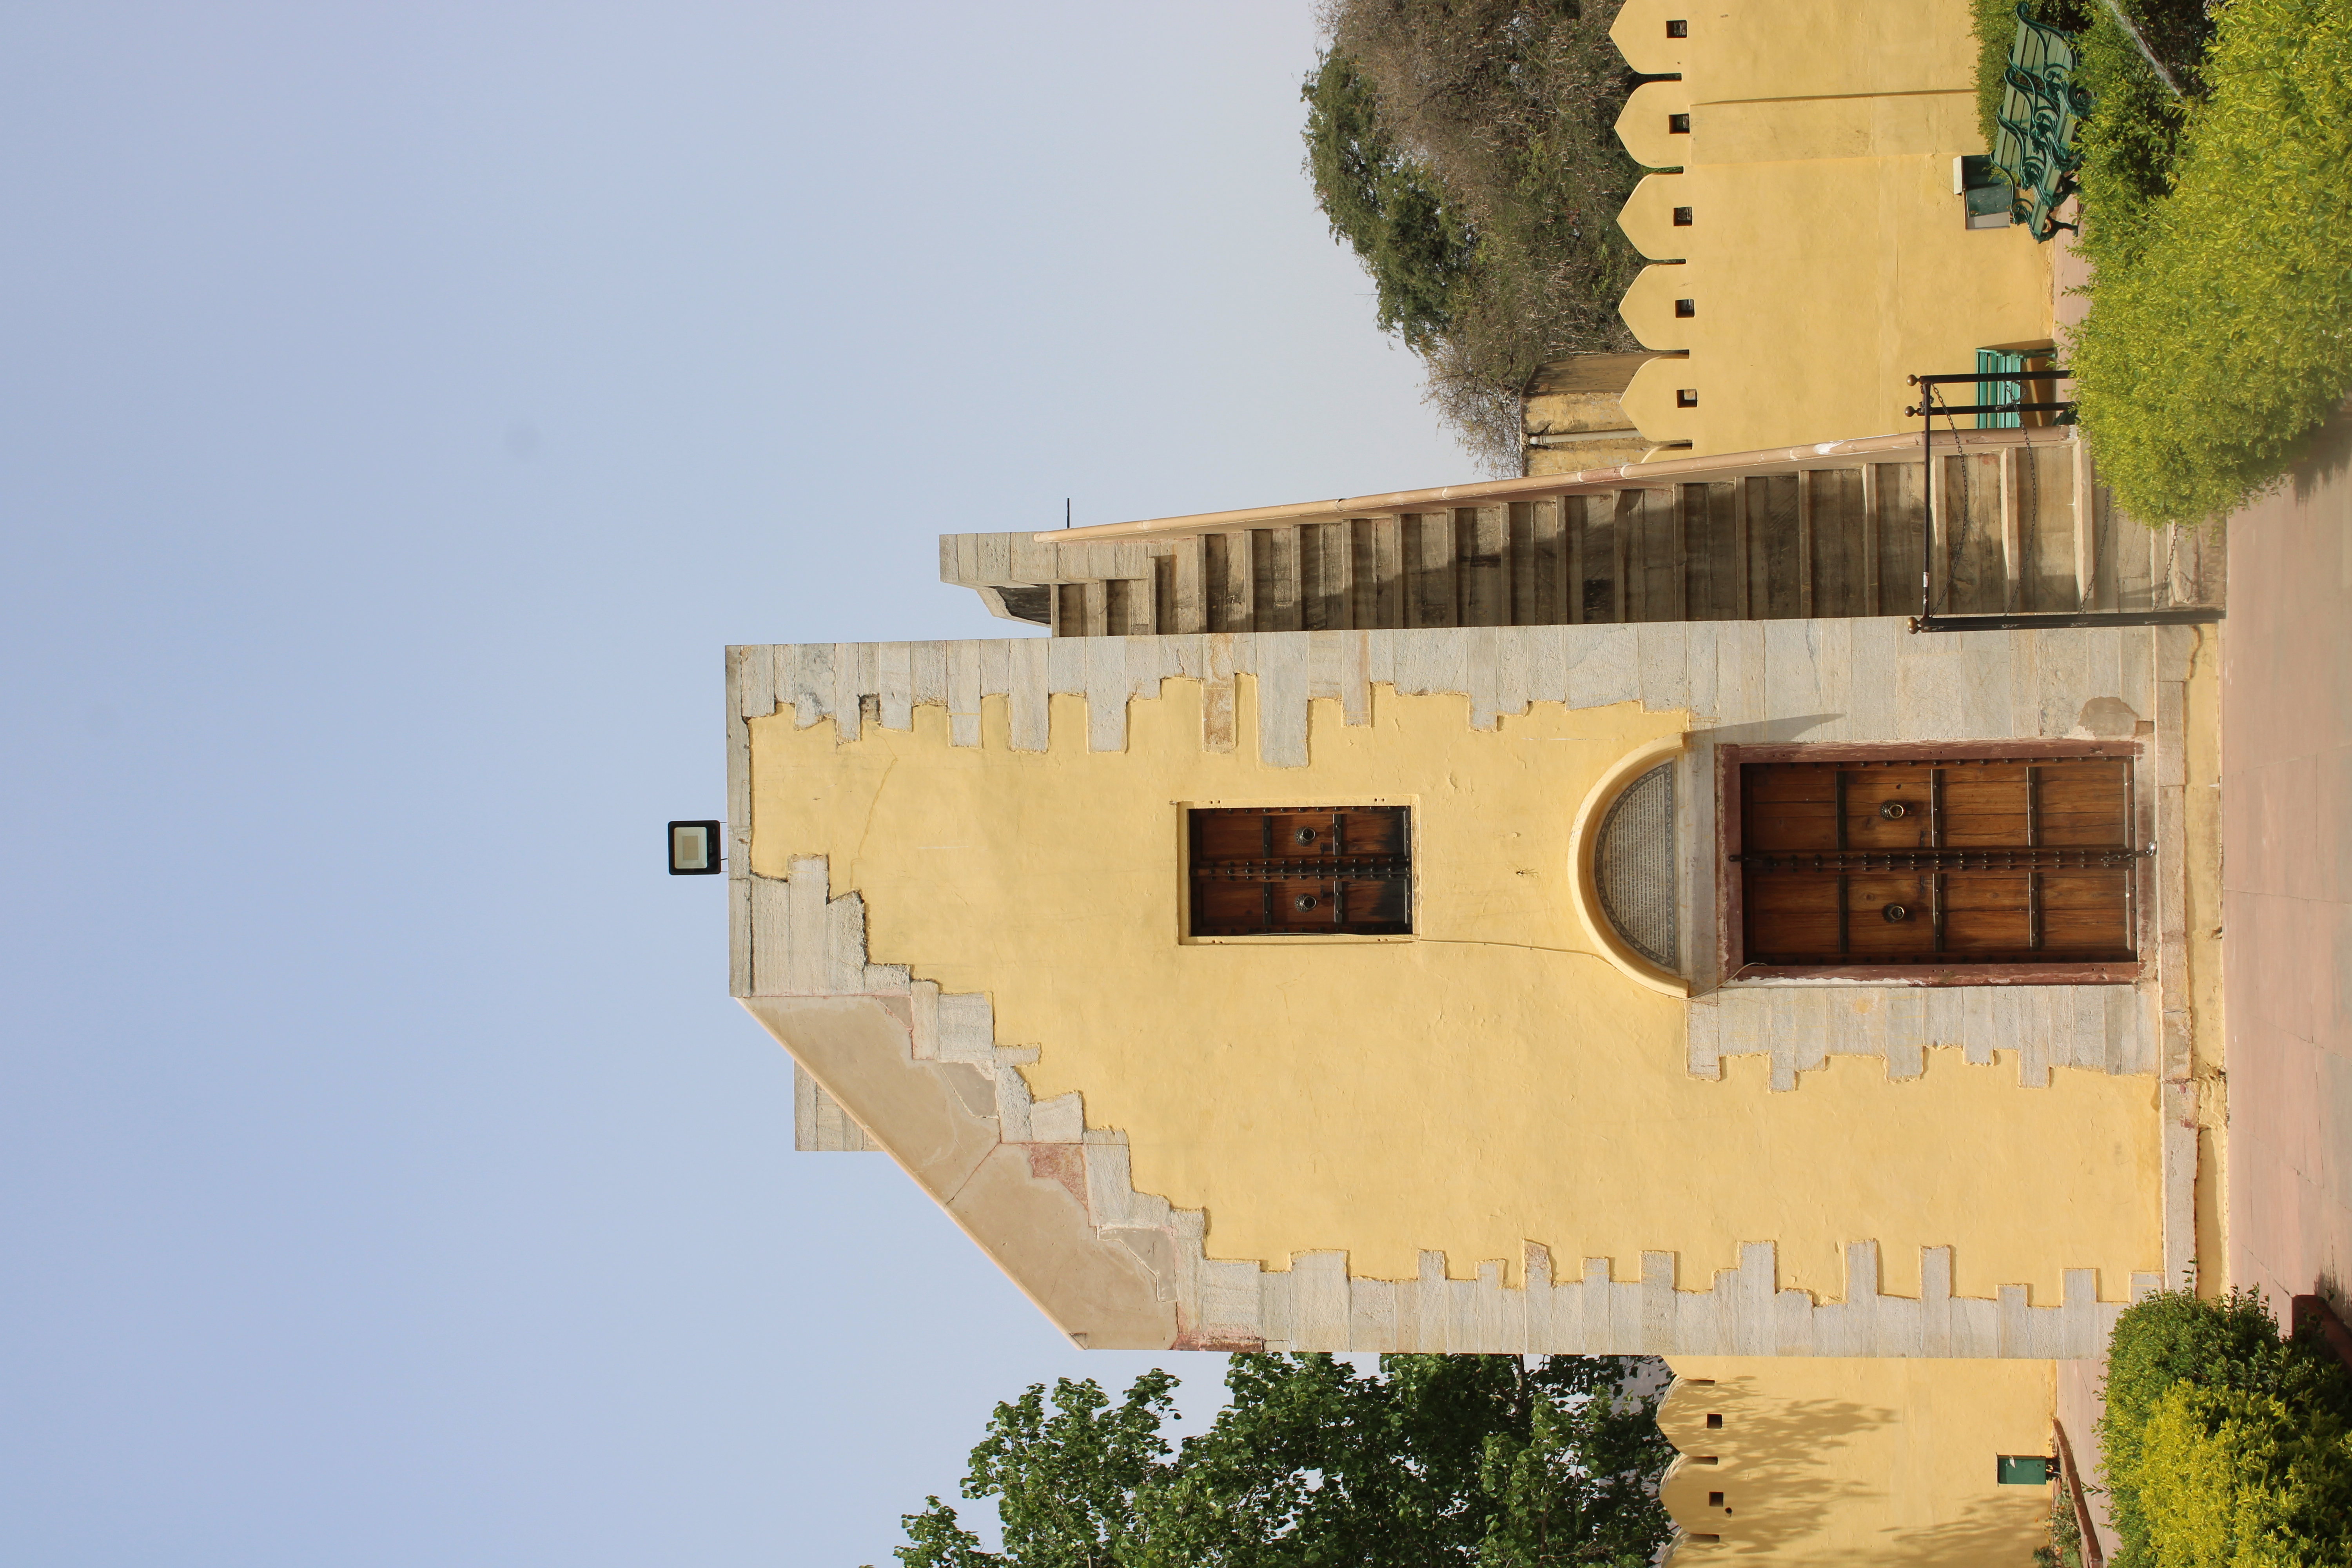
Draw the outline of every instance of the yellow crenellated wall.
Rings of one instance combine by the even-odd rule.
[[[1983,1361],[1672,1357],[1677,1380],[1660,1406],[1658,1426],[1682,1455],[1661,1488],[1661,1500],[1686,1535],[1675,1563],[1838,1568],[1899,1563],[1922,1568],[1973,1568],[1998,1563],[2024,1565],[2049,1537],[2053,1489],[1998,1482],[1998,1458],[2051,1453],[2055,1367],[2050,1361]],[[1723,1418],[1719,1428],[1706,1426],[1710,1412]]]
[[[874,962],[911,963],[917,977],[993,997],[999,1041],[1041,1047],[1028,1076],[1038,1098],[1081,1090],[1088,1125],[1128,1132],[1137,1188],[1206,1212],[1208,1254],[1286,1268],[1292,1251],[1346,1249],[1357,1276],[1412,1278],[1420,1249],[1444,1250],[1458,1277],[1501,1258],[1517,1282],[1524,1241],[1542,1242],[1563,1262],[1605,1255],[1630,1279],[1644,1249],[1678,1252],[1681,1288],[1704,1289],[1746,1241],[1779,1244],[1782,1284],[1843,1299],[1845,1244],[1878,1240],[1888,1294],[1916,1293],[1921,1247],[1953,1246],[1956,1292],[1983,1298],[2014,1282],[2055,1303],[2064,1268],[2097,1268],[2103,1299],[2122,1300],[2131,1272],[2159,1267],[2153,1081],[2061,1070],[2047,1089],[2021,1089],[2013,1054],[1981,1068],[1934,1050],[1923,1078],[1894,1083],[1878,1059],[1837,1059],[1790,1092],[1769,1092],[1765,1058],[1733,1058],[1717,1082],[1686,1073],[1684,1002],[1638,986],[1593,955],[1569,902],[1569,826],[1588,788],[1613,762],[1686,721],[1631,704],[1577,711],[1545,703],[1477,731],[1464,698],[1373,692],[1370,724],[1346,726],[1336,702],[1314,703],[1307,768],[1268,768],[1253,754],[1255,683],[1239,677],[1236,751],[1202,751],[1201,686],[1182,679],[1132,704],[1125,752],[1087,751],[1084,700],[1055,696],[1049,751],[1013,751],[1003,700],[984,700],[980,747],[951,747],[942,710],[918,707],[913,729],[840,742],[829,722],[797,729],[790,706],[751,722],[752,870],[779,878],[794,856],[828,856],[833,889],[863,894]],[[1415,808],[1418,934],[1409,940],[1179,940],[1181,805],[1400,801]]]
[[[1653,440],[1691,443],[1662,456],[1704,455],[1894,432],[1913,426],[1902,409],[1917,399],[1906,376],[1973,370],[1977,348],[2047,344],[2053,331],[2049,254],[2021,227],[1969,231],[1951,184],[1954,157],[1984,151],[1974,110],[1975,42],[1965,0],[1786,0],[1700,8],[1675,0],[1628,0],[1612,34],[1637,70],[1683,76],[1638,87],[1617,122],[1622,142],[1653,173],[1639,184],[1619,220],[1638,250],[1653,259],[1620,304],[1628,325],[1644,346],[1689,353],[1644,365],[1625,395],[1625,410]],[[1689,115],[1688,133],[1669,132],[1671,114]],[[1693,317],[1674,316],[1674,300],[1693,300]],[[1686,23],[1687,37],[1667,37],[1671,19]],[[1673,225],[1674,208],[1690,208],[1691,224]]]

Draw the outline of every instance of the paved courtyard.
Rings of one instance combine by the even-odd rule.
[[[2229,1279],[2262,1287],[2284,1324],[2290,1296],[2319,1290],[2345,1313],[2352,1278],[2352,416],[2340,417],[2292,485],[2232,518],[2228,543],[2229,616],[2221,637],[2224,962],[2229,1118],[2227,1184]]]

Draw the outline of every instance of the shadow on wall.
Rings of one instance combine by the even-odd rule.
[[[1690,1542],[1684,1560],[1696,1563],[1716,1557],[1783,1557],[1791,1563],[1805,1560],[1835,1532],[1834,1515],[1865,1506],[1882,1493],[1844,1459],[1862,1436],[1896,1426],[1899,1415],[1893,1409],[1836,1399],[1783,1402],[1758,1398],[1735,1378],[1706,1384],[1685,1379],[1669,1394],[1674,1408],[1661,1413],[1661,1427],[1687,1457],[1717,1457],[1717,1465],[1685,1464],[1665,1491],[1664,1502],[1688,1535],[1717,1534],[1719,1542]],[[1720,1431],[1704,1426],[1709,1412],[1725,1417]],[[1725,1494],[1725,1506],[1709,1507],[1706,1497],[1716,1490]]]
[[[1876,1561],[1897,1561],[1921,1568],[1978,1568],[1984,1564],[2026,1563],[2020,1546],[2017,1509],[1981,1500],[1967,1504],[1958,1517],[1931,1525],[1890,1527],[1881,1533],[1882,1547],[1872,1554]],[[2035,1497],[2048,1499],[2048,1489],[2030,1489]]]
[[[1686,1536],[1676,1562],[1788,1564],[1790,1568],[1859,1568],[1895,1561],[1939,1568],[2025,1562],[2047,1538],[2051,1495],[2047,1487],[2000,1486],[1994,1472],[1998,1454],[2044,1452],[2053,1387],[2048,1364],[1920,1362],[1894,1366],[1834,1358],[1688,1358],[1657,1417],[1662,1431],[1684,1456],[1662,1488],[1662,1501]]]

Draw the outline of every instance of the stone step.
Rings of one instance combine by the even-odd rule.
[[[997,613],[1076,636],[1763,619],[1919,614],[1928,466],[1917,460],[1843,464],[1492,505],[1222,531],[1173,538],[1057,545],[1024,533],[942,535],[941,579],[976,588]],[[2186,530],[2153,531],[2114,510],[2077,441],[1936,456],[1938,615],[2136,610],[2222,603],[2221,543]]]

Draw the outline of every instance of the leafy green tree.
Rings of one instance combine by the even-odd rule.
[[[1607,35],[1619,0],[1322,0],[1318,14],[1329,45],[1305,83],[1307,170],[1335,236],[1352,246],[1376,286],[1380,321],[1424,359],[1432,402],[1488,468],[1517,473],[1520,464],[1519,394],[1540,365],[1565,353],[1636,348],[1616,306],[1642,263],[1614,221],[1641,173],[1615,138],[1612,125],[1636,79]]]
[[[1454,325],[1455,295],[1468,279],[1476,259],[1477,236],[1459,213],[1450,210],[1429,172],[1402,152],[1393,132],[1381,121],[1371,89],[1352,58],[1328,53],[1301,89],[1307,109],[1307,170],[1334,236],[1350,245],[1376,286],[1379,324],[1423,353]]]
[[[1655,1487],[1672,1451],[1654,1426],[1655,1400],[1621,1393],[1639,1358],[1391,1355],[1370,1376],[1328,1355],[1235,1355],[1226,1376],[1232,1400],[1209,1430],[1173,1447],[1160,1435],[1176,1380],[1162,1371],[1145,1373],[1116,1405],[1095,1382],[1064,1380],[998,1406],[961,1488],[965,1499],[996,1500],[1003,1551],[989,1553],[938,1497],[904,1521],[909,1543],[896,1553],[906,1568],[1546,1568],[1561,1564],[1645,1565],[1671,1531]]]

